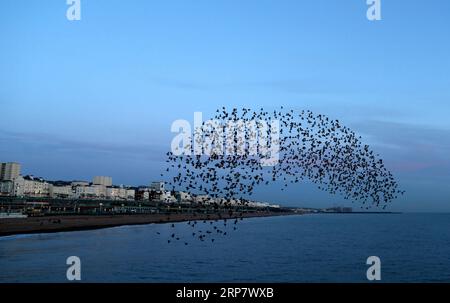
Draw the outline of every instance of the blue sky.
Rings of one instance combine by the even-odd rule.
[[[66,0],[27,1],[23,0],[1,0],[0,5],[0,161],[21,161],[24,172],[52,179],[90,179],[95,175],[111,175],[117,184],[145,184],[158,178],[165,152],[170,148],[170,124],[177,118],[192,120],[194,111],[202,111],[206,115],[221,106],[271,107],[280,106],[312,110],[340,120],[362,136],[364,141],[381,154],[407,194],[393,203],[392,210],[417,211],[450,211],[450,17],[450,1],[382,0],[382,21],[372,22],[366,20],[366,0],[221,1],[157,1],[81,0],[82,20],[71,22],[66,19]],[[289,205],[324,206],[343,203],[340,197],[321,192],[308,183],[282,193],[274,188],[258,189],[257,197]]]

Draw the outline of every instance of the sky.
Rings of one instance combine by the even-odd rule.
[[[381,21],[370,21],[365,17],[368,6],[365,0],[282,0],[278,1],[250,0],[187,0],[157,1],[81,0],[81,21],[68,21],[66,0],[1,0],[0,5],[0,160],[21,162],[23,174],[31,174],[51,180],[91,180],[94,175],[112,176],[115,184],[144,185],[159,178],[170,143],[175,135],[169,129],[175,119],[193,120],[194,111],[202,111],[206,117],[219,107],[278,108],[308,109],[339,120],[362,137],[363,142],[379,153],[407,194],[392,203],[388,210],[450,212],[450,2],[446,0],[421,1],[415,0],[381,0]],[[323,192],[305,182],[282,192],[275,187],[257,188],[255,198],[285,205],[312,207],[347,205],[340,197]]]

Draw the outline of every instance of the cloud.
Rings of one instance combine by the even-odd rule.
[[[414,172],[427,170],[431,170],[435,173],[442,172],[450,167],[450,130],[424,125],[419,125],[408,123],[404,123],[374,120],[364,121],[364,122],[355,123],[351,126],[355,131],[370,141],[375,148],[381,150],[384,158],[388,159],[392,168],[404,172]]]
[[[342,87],[331,86],[323,83],[320,79],[273,79],[269,80],[249,81],[243,81],[234,83],[237,86],[259,88],[273,89],[279,92],[293,93],[298,94],[314,94],[327,95],[349,93],[349,91],[345,91]]]
[[[151,160],[159,161],[163,159],[164,155],[167,151],[164,146],[152,144],[138,143],[133,144],[122,142],[117,142],[87,141],[64,138],[56,135],[42,133],[22,132],[13,132],[0,130],[0,143],[4,146],[3,150],[17,149],[17,147],[28,148],[35,151],[38,150],[48,153],[78,153],[117,154],[132,156],[141,156]]]
[[[199,82],[183,80],[170,78],[152,77],[151,79],[154,83],[159,85],[171,87],[179,89],[196,90],[207,90],[211,88],[211,84],[199,83]]]
[[[441,150],[450,151],[450,129],[441,129],[425,125],[419,125],[407,123],[394,122],[374,120],[353,123],[353,128],[364,134],[371,136],[379,142],[386,143],[400,147],[406,148],[413,147],[422,147],[430,150],[438,148]]]
[[[347,91],[342,88],[335,85],[330,85],[322,83],[321,79],[290,79],[244,80],[243,79],[230,81],[214,81],[210,78],[207,82],[203,81],[197,81],[165,77],[150,77],[151,81],[156,84],[180,89],[193,90],[204,90],[227,89],[233,88],[244,89],[256,89],[271,90],[277,92],[296,94],[319,95],[332,96],[338,94],[348,94],[355,91]]]

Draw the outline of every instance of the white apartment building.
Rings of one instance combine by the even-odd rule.
[[[173,203],[177,202],[176,196],[175,198],[171,193],[172,192],[166,191],[162,191],[160,197],[160,201],[167,203]]]
[[[21,166],[19,163],[13,162],[9,162],[5,163],[0,163],[0,180],[5,181],[12,181],[19,177],[20,176]]]
[[[207,195],[198,195],[193,198],[193,199],[195,203],[201,203],[207,205],[205,204],[210,204],[210,203],[212,199]]]
[[[176,197],[179,203],[180,202],[190,202],[192,201],[192,197],[189,193],[180,191],[176,193]]]
[[[98,199],[105,199],[107,196],[107,188],[103,185],[94,185],[90,186],[77,186],[75,190],[75,197],[77,198]]]
[[[49,194],[51,198],[71,198],[75,195],[73,191],[72,186],[69,185],[65,186],[57,186],[50,184],[49,190]]]
[[[150,189],[157,192],[164,192],[165,190],[165,184],[166,183],[158,181],[160,182],[152,182],[150,185]]]
[[[93,179],[93,184],[96,185],[103,185],[109,187],[107,186],[112,186],[112,177],[104,176],[95,176]]]
[[[123,188],[117,187],[108,187],[106,190],[106,195],[108,199],[115,200],[125,200],[127,195],[127,190]]]
[[[151,200],[150,199],[150,193],[147,191],[145,191],[141,193],[142,198],[141,199],[145,201]]]
[[[150,188],[146,187],[139,187],[135,192],[135,196],[136,200],[147,201],[151,200],[150,199]]]
[[[14,180],[14,195],[17,196],[45,197],[49,197],[50,188],[50,184],[39,178],[35,178],[31,176],[24,177],[20,176]]]
[[[106,190],[106,196],[108,199],[115,200],[134,200],[135,198],[135,191],[134,189],[130,189],[119,187],[108,187]]]
[[[13,194],[14,190],[14,182],[12,181],[8,181],[4,180],[6,181],[0,181],[0,196],[9,196]]]

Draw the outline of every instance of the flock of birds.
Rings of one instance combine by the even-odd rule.
[[[195,155],[194,144],[187,146],[192,153],[179,155],[167,152],[168,167],[165,174],[170,176],[169,186],[175,189],[197,194],[203,194],[215,198],[214,207],[226,207],[233,203],[247,204],[257,186],[282,182],[281,190],[306,180],[315,183],[319,189],[327,191],[332,194],[340,194],[344,199],[361,202],[361,207],[368,209],[374,206],[385,208],[392,201],[404,193],[399,187],[393,175],[385,166],[382,159],[367,146],[361,142],[361,138],[338,121],[321,114],[317,115],[307,109],[297,112],[293,110],[285,110],[282,106],[279,110],[265,111],[262,107],[258,112],[245,108],[239,110],[235,108],[229,111],[224,107],[216,111],[213,121],[219,121],[220,132],[204,122],[201,130],[194,137],[210,154]],[[235,144],[222,149],[224,141],[217,137],[231,130],[226,128],[229,122],[243,122],[233,129],[232,137]],[[279,159],[273,166],[262,166],[260,160],[268,156],[267,150],[276,145]],[[258,148],[255,154],[254,138],[265,139],[266,150]],[[266,124],[266,128],[249,129],[247,124],[255,120],[258,126]],[[273,127],[272,121],[279,121],[279,127]]]
[[[186,236],[184,228],[182,233],[176,231],[176,225],[172,223],[170,226],[172,230],[169,232],[169,236],[167,240],[168,244],[176,242],[182,242],[186,247],[189,243],[189,238],[194,240],[198,240],[202,242],[211,241],[209,242],[214,243],[217,238],[221,236],[223,237],[228,235],[232,231],[237,231],[238,227],[237,226],[238,222],[243,220],[242,213],[241,216],[231,219],[226,219],[202,220],[196,220],[188,221],[187,225],[192,228],[191,234]],[[161,232],[157,232],[158,235],[161,235]]]

